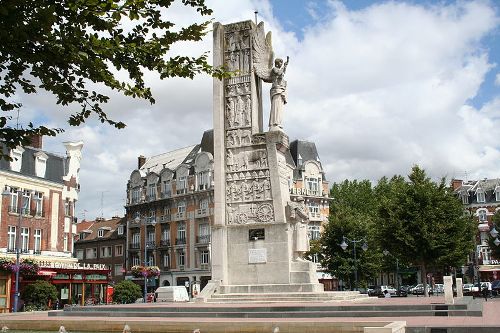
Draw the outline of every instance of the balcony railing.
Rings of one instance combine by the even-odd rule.
[[[34,250],[33,253],[35,255],[41,255],[42,251],[40,250]]]
[[[186,244],[186,238],[177,238],[175,242],[176,245],[182,245]]]
[[[196,242],[200,244],[208,244],[210,241],[210,235],[201,235],[196,237]]]
[[[155,194],[153,195],[147,195],[146,198],[147,201],[151,201],[156,200],[156,196]]]
[[[166,192],[162,192],[161,195],[162,198],[170,198],[172,196],[172,192],[170,191],[164,191]]]
[[[168,215],[164,215],[160,217],[160,222],[167,222],[171,221],[171,217],[170,214],[166,214]]]
[[[209,209],[207,208],[201,208],[196,210],[196,214],[195,217],[204,217],[208,215],[209,211]]]
[[[163,246],[170,246],[171,242],[170,243],[170,239],[164,239],[160,240],[160,245]]]
[[[131,243],[130,245],[130,249],[140,249],[140,243]]]
[[[156,242],[154,241],[149,241],[147,242],[146,243],[146,247],[150,249],[153,248],[157,247],[156,246]]]
[[[178,219],[185,219],[186,213],[184,212],[179,212],[175,214],[175,218]]]

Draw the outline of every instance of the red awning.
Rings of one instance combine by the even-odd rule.
[[[481,272],[487,272],[500,271],[500,265],[480,265],[478,270]]]
[[[52,276],[57,274],[57,272],[53,271],[44,270],[40,270],[37,275],[46,276]]]

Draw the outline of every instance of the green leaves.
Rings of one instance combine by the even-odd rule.
[[[206,52],[196,57],[168,56],[168,52],[175,43],[186,41],[200,41],[206,34],[211,21],[191,24],[185,27],[177,27],[175,23],[164,19],[166,12],[173,1],[163,0],[73,0],[49,2],[42,0],[5,0],[0,3],[0,87],[0,107],[2,111],[15,112],[23,106],[14,99],[19,89],[28,94],[36,93],[40,88],[55,95],[57,104],[65,106],[76,103],[81,110],[71,115],[68,121],[71,126],[80,125],[92,116],[117,128],[123,128],[125,124],[108,118],[103,105],[109,101],[109,97],[99,93],[99,85],[108,87],[130,97],[145,99],[152,103],[156,102],[144,81],[144,70],[154,71],[163,79],[173,77],[191,78],[199,74],[206,74],[221,78],[229,75],[221,68],[214,68],[209,64]],[[204,0],[182,0],[183,5],[194,9],[200,16],[210,15],[212,11],[206,6]],[[0,136],[10,132],[10,137],[2,137],[15,145],[20,144],[30,134],[22,128],[15,131],[1,131]],[[126,80],[114,75],[120,70],[128,73]],[[7,121],[0,121],[1,129],[9,129]],[[59,129],[51,129],[54,135],[58,133]],[[7,120],[11,115],[4,115],[2,119]]]

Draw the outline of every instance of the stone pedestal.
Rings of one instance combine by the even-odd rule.
[[[453,291],[452,287],[453,285],[453,281],[452,276],[445,276],[443,277],[444,283],[445,303],[448,304],[454,304]]]
[[[456,282],[457,298],[463,298],[463,287],[462,278],[456,278]]]

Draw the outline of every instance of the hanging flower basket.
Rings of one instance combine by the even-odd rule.
[[[21,259],[20,264],[17,266],[14,258],[8,258],[2,257],[4,258],[0,258],[0,271],[14,273],[18,271],[21,276],[32,276],[37,275],[40,269],[38,263],[32,259],[27,258],[25,259]]]
[[[150,278],[151,277],[156,277],[160,275],[160,271],[159,267],[155,266],[151,266],[143,267],[145,266],[136,265],[131,268],[131,272],[133,276],[137,278],[142,277]]]

